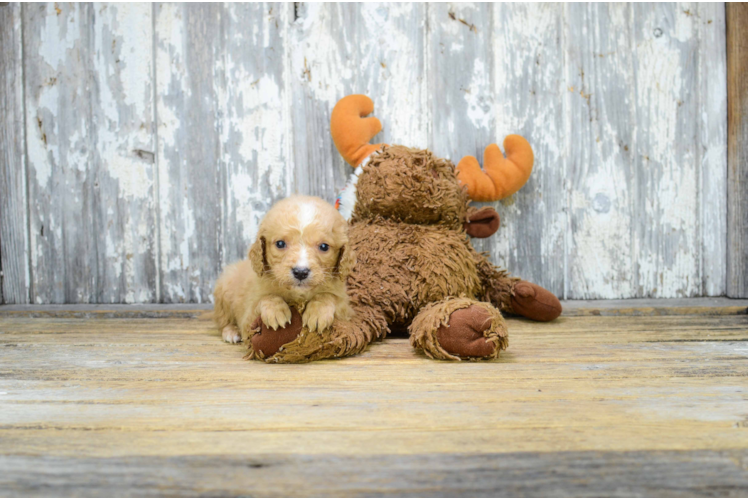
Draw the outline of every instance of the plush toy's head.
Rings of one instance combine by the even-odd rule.
[[[354,220],[380,216],[384,218],[415,224],[441,224],[457,228],[461,228],[467,212],[468,200],[466,191],[459,183],[455,174],[455,167],[450,161],[434,157],[432,153],[426,150],[418,150],[400,146],[385,147],[381,152],[373,156],[359,174],[356,186],[357,199],[353,213]]]
[[[506,159],[495,144],[489,145],[485,152],[486,173],[482,171],[473,156],[464,157],[456,169],[451,161],[434,157],[428,150],[417,150],[402,146],[370,145],[369,140],[381,131],[381,123],[374,117],[365,118],[373,111],[373,103],[367,96],[353,95],[341,99],[334,108],[331,119],[331,134],[338,150],[347,162],[357,168],[341,196],[338,205],[344,217],[359,220],[378,216],[412,224],[438,224],[457,229],[464,228],[469,235],[476,237],[488,237],[497,230],[499,223],[498,215],[490,206],[478,210],[468,206],[469,201],[494,201],[510,195],[517,191],[529,178],[533,162],[532,150],[526,140],[519,136],[508,136],[504,143],[507,154]]]

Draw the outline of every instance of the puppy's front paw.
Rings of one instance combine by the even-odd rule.
[[[302,324],[311,332],[321,332],[327,329],[333,324],[335,312],[335,305],[331,303],[319,301],[310,301],[306,307],[302,319]]]
[[[224,342],[235,344],[241,343],[242,339],[241,335],[238,329],[235,325],[229,325],[224,327],[222,331],[222,337]]]
[[[271,298],[263,299],[260,305],[260,315],[263,323],[268,327],[274,330],[284,327],[291,323],[292,315],[290,307],[279,297],[275,297]]]

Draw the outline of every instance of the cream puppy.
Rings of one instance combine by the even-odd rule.
[[[267,327],[277,329],[291,323],[291,305],[302,311],[302,323],[310,331],[322,331],[330,327],[335,319],[349,319],[352,312],[348,302],[345,284],[346,278],[354,263],[354,257],[348,246],[347,223],[334,207],[317,197],[293,196],[276,203],[261,221],[256,240],[249,251],[248,259],[226,267],[216,284],[214,292],[214,319],[222,332],[223,340],[230,343],[239,343],[246,336],[258,316]]]

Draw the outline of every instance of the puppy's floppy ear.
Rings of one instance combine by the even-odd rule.
[[[258,276],[262,276],[268,267],[266,256],[266,241],[264,236],[260,236],[251,247],[249,253],[249,257],[253,270]]]
[[[344,279],[351,273],[356,261],[355,254],[349,245],[345,245],[340,248],[337,261],[335,266],[334,273],[338,276]]]

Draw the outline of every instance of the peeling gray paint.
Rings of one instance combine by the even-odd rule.
[[[23,127],[24,119],[22,23],[21,8],[20,4],[6,4],[0,7],[0,228],[0,303],[29,303],[31,277],[29,274],[28,209],[26,201],[26,176],[27,176]]]
[[[456,161],[468,154],[482,159],[484,146],[517,132],[528,138],[536,151],[536,165],[528,185],[509,199],[495,204],[503,223],[495,237],[475,243],[498,263],[568,299],[723,295],[726,287],[726,161],[725,24],[723,4],[186,4],[13,4],[9,35],[25,56],[2,62],[24,76],[13,109],[24,120],[20,139],[0,137],[0,149],[17,153],[0,168],[15,174],[8,186],[20,224],[3,219],[0,253],[3,260],[3,297],[8,302],[208,302],[220,267],[244,256],[262,217],[275,200],[295,192],[319,195],[331,201],[352,170],[338,156],[329,135],[329,116],[335,101],[349,93],[371,95],[385,129],[374,141],[429,148]],[[21,140],[23,151],[5,144]],[[9,260],[8,251],[22,254]]]

